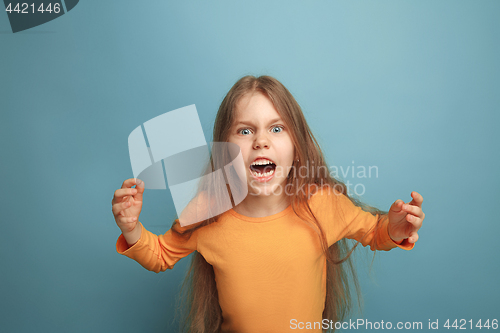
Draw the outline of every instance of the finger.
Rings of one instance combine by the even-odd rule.
[[[406,217],[406,219],[413,227],[412,229],[415,231],[419,230],[421,227],[423,219],[420,218],[413,215],[408,214]]]
[[[129,201],[125,201],[127,202],[122,202],[114,204],[112,207],[112,211],[115,216],[119,215],[122,212],[126,209],[130,207],[131,207],[132,203]]]
[[[137,217],[133,216],[135,217],[124,217],[122,216],[118,218],[118,220],[119,222],[124,224],[128,223],[132,223],[136,222],[137,218]]]
[[[408,242],[411,243],[415,243],[418,239],[419,237],[417,232],[411,232],[408,238]]]
[[[405,202],[399,199],[398,199],[391,205],[390,210],[391,211],[396,212],[400,212],[404,203]]]
[[[134,195],[134,199],[140,201],[142,201],[143,197],[143,194],[145,189],[145,185],[143,181],[139,179],[136,179],[135,185],[137,186],[134,188],[137,192]]]
[[[423,217],[423,213],[421,208],[417,206],[411,205],[411,203],[409,204],[404,204],[402,207],[403,210],[409,214],[411,214],[417,217],[421,218]]]
[[[411,204],[420,207],[422,206],[423,198],[418,192],[414,191],[411,193],[411,197],[414,199],[409,203]]]
[[[132,188],[122,188],[115,191],[114,196],[112,202],[112,204],[116,203],[121,202],[127,199],[126,196],[130,196],[136,194],[138,191],[138,189]]]
[[[130,188],[134,185],[136,185],[136,180],[138,179],[134,178],[130,178],[130,179],[125,180],[123,183],[121,188]]]

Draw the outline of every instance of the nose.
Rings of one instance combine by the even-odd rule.
[[[269,141],[266,135],[267,134],[261,134],[257,136],[254,142],[254,149],[265,148],[269,148]]]

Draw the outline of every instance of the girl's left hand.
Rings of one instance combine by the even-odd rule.
[[[396,200],[392,205],[388,213],[389,222],[388,227],[389,236],[396,242],[402,241],[402,240],[407,238],[409,243],[414,243],[418,240],[418,236],[417,232],[420,228],[425,217],[425,215],[421,209],[423,198],[419,193],[413,191],[411,194],[413,200],[406,205],[402,200]]]

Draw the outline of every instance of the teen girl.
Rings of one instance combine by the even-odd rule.
[[[395,201],[387,212],[368,206],[349,196],[345,185],[330,175],[324,156],[307,123],[299,105],[287,89],[277,80],[268,76],[244,76],[232,87],[224,99],[217,113],[213,135],[213,142],[231,142],[239,146],[245,163],[248,193],[244,200],[232,209],[219,215],[196,224],[181,227],[177,218],[166,234],[157,236],[145,229],[138,219],[142,207],[144,184],[138,179],[128,179],[114,194],[112,210],[117,224],[122,232],[117,241],[117,252],[135,260],[147,269],[158,273],[172,268],[182,258],[195,251],[183,288],[186,311],[183,329],[190,332],[248,332],[252,333],[301,331],[322,332],[335,326],[326,323],[341,321],[351,308],[350,284],[358,286],[350,255],[359,242],[373,250],[388,250],[397,247],[410,251],[418,239],[418,231],[425,216],[421,208],[423,197],[417,192],[411,192],[412,202]],[[305,164],[315,165],[315,172],[294,172]],[[352,248],[348,247],[347,238],[359,241]]]

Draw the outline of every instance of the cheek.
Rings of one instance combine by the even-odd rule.
[[[279,145],[281,152],[282,156],[287,159],[293,159],[294,151],[294,146],[292,142],[289,137],[285,137],[287,138],[283,138],[283,140],[280,140]]]
[[[239,145],[240,149],[240,151],[242,155],[244,161],[248,161],[250,157],[250,149],[244,145]]]
[[[245,143],[240,140],[230,139],[227,141],[230,142],[238,146],[240,150],[242,153],[247,150]]]

